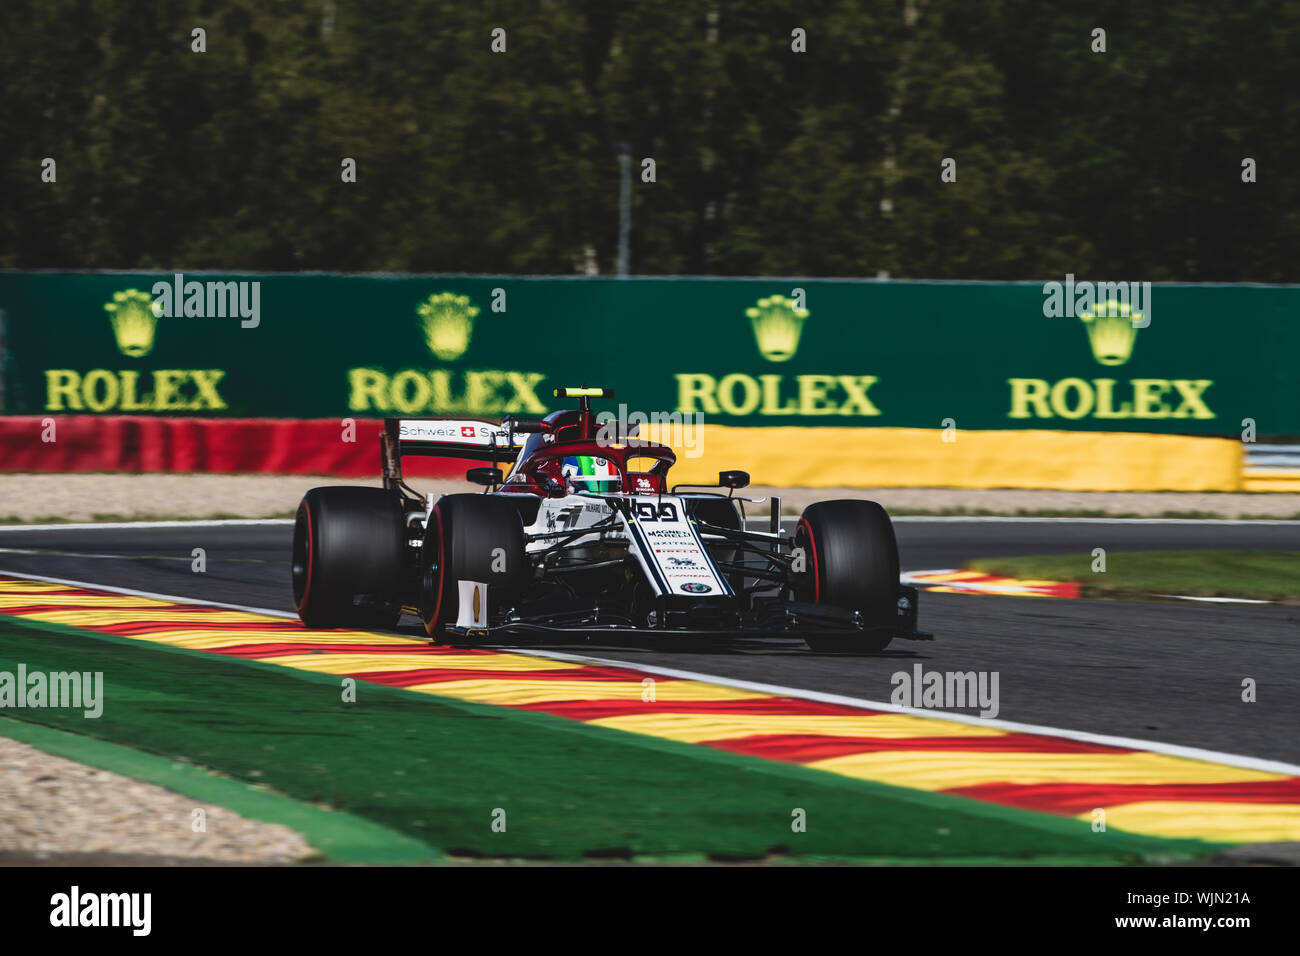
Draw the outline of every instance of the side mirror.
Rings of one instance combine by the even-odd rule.
[[[750,475],[744,471],[734,470],[732,471],[724,471],[719,473],[719,485],[731,489],[739,489],[748,486],[750,482]]]
[[[492,467],[477,467],[469,469],[466,473],[466,479],[472,483],[488,487],[493,487],[501,484],[504,477],[501,471]]]
[[[539,417],[525,417],[509,415],[502,420],[502,425],[509,428],[516,433],[534,433],[546,431],[546,423]]]

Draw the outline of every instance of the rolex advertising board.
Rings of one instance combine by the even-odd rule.
[[[964,283],[790,279],[570,278],[0,272],[0,303],[8,333],[2,384],[6,414],[141,414],[296,418],[540,414],[556,406],[549,390],[558,385],[607,385],[632,411],[702,413],[706,422],[728,425],[855,425],[984,429],[1037,428],[1233,435],[1251,418],[1260,434],[1300,434],[1300,287],[1156,285],[1059,280],[1029,283]]]

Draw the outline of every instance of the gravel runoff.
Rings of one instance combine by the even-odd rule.
[[[38,474],[0,473],[0,522],[44,520],[89,521],[111,517],[117,519],[239,517],[284,517],[292,514],[306,489],[327,484],[380,485],[379,479],[352,479],[323,476],[250,474],[246,475],[155,473],[134,474],[106,473]],[[755,485],[744,492],[753,498],[781,494],[785,514],[797,514],[811,501],[835,497],[871,498],[896,511],[921,510],[941,513],[954,509],[1010,514],[1043,510],[1160,516],[1166,512],[1198,512],[1230,518],[1244,515],[1289,518],[1300,514],[1300,493],[1085,492],[1045,490],[916,488],[812,488],[780,489]],[[411,479],[410,483],[419,491],[440,493],[479,490],[466,482]],[[759,504],[754,513],[764,513],[767,506]]]
[[[246,819],[222,807],[206,805],[156,785],[144,783],[43,752],[22,743],[0,736],[0,861],[55,862],[66,854],[107,854],[181,862],[288,863],[302,860],[315,853],[300,835],[284,826]],[[205,811],[205,831],[193,832],[193,810]]]

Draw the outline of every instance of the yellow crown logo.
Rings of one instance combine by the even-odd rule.
[[[1079,318],[1084,322],[1095,359],[1101,364],[1111,366],[1124,364],[1131,356],[1137,333],[1134,320],[1141,320],[1141,314],[1132,315],[1130,306],[1112,299],[1102,304],[1099,308],[1082,313]]]
[[[123,354],[137,358],[149,355],[153,348],[158,317],[154,309],[151,295],[136,288],[114,293],[111,302],[105,303],[104,308],[109,314],[117,346]]]
[[[417,310],[425,334],[428,347],[435,356],[445,361],[453,360],[461,356],[468,347],[473,328],[473,319],[479,314],[480,308],[471,304],[469,297],[444,292],[432,295]]]
[[[775,362],[787,361],[796,354],[803,325],[811,313],[807,309],[797,308],[794,300],[776,295],[758,300],[755,307],[747,308],[746,315],[750,320],[759,350],[766,359]]]

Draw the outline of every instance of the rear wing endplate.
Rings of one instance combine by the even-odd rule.
[[[439,419],[385,418],[381,442],[383,478],[401,480],[401,458],[405,456],[442,457],[497,463],[515,460],[528,435],[508,425],[473,419]]]

